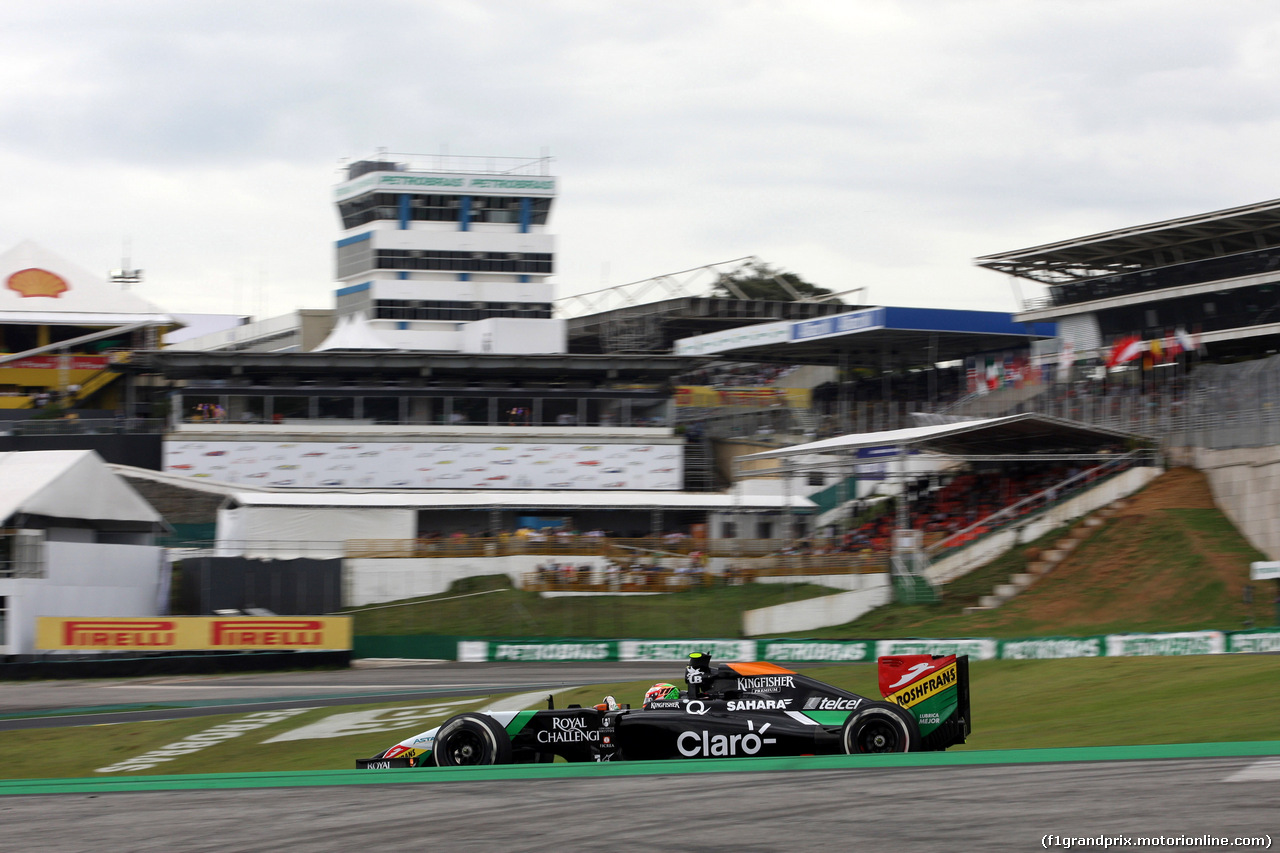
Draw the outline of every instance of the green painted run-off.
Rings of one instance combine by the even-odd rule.
[[[810,770],[851,770],[877,768],[1175,759],[1280,755],[1280,741],[972,751],[853,756],[841,755],[770,758],[742,758],[604,763],[506,765],[502,766],[365,771],[349,770],[237,773],[160,776],[117,776],[106,778],[0,780],[0,795],[21,795],[225,789],[539,779],[562,779],[719,772],[756,772]]]

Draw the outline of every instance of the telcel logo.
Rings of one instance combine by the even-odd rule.
[[[775,738],[763,738],[754,732],[743,734],[712,734],[705,730],[700,732],[690,731],[682,732],[677,738],[677,747],[680,753],[687,757],[714,757],[743,755],[750,756],[759,753],[763,745],[777,743]]]

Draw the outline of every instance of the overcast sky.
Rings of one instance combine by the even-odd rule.
[[[119,266],[125,239],[147,279],[136,291],[169,311],[274,315],[301,307],[332,307],[332,244],[339,230],[331,199],[340,161],[376,152],[533,157],[548,153],[561,183],[549,229],[558,236],[558,287],[562,297],[752,254],[832,290],[866,287],[866,300],[877,304],[1015,310],[1011,280],[972,265],[974,256],[1280,197],[1280,5],[1268,0],[1062,0],[785,0],[650,0],[624,3],[605,0],[365,0],[353,1],[44,0],[0,4],[0,251],[29,238],[95,272]]]

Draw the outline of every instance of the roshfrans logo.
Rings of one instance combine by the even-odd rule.
[[[777,692],[783,688],[794,688],[794,682],[792,676],[760,676],[756,677],[737,678],[737,689],[741,692]]]
[[[909,707],[916,704],[957,683],[956,664],[952,663],[946,667],[927,677],[887,697],[889,702],[893,702],[903,707]]]
[[[70,289],[70,285],[62,277],[44,269],[34,268],[28,268],[14,273],[7,279],[7,287],[25,297],[45,297],[58,298],[64,292]]]
[[[150,620],[128,619],[121,620],[101,619],[70,619],[63,623],[63,646],[115,647],[156,647],[175,646],[177,637],[176,624],[173,620]]]
[[[215,620],[212,625],[211,644],[215,646],[318,646],[323,644],[323,625],[319,620],[297,619],[275,619],[251,618],[239,619]]]

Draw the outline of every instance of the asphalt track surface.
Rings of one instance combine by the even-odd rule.
[[[431,850],[436,851],[699,851],[733,853],[748,851],[1024,851],[1041,849],[1044,836],[1267,836],[1280,842],[1280,768],[1261,781],[1249,779],[1250,769],[1276,759],[1240,758],[718,773],[548,780],[484,781],[239,790],[13,796],[0,799],[0,829],[7,851],[164,851],[255,851]],[[1203,844],[1145,847],[1162,851],[1245,849]]]
[[[683,773],[677,764],[654,775],[431,781],[429,770],[385,784],[361,776],[359,784],[239,789],[208,787],[140,792],[18,793],[0,797],[0,849],[19,851],[164,851],[343,851],[353,849],[459,851],[780,851],[1019,851],[1042,849],[1043,836],[1266,836],[1280,842],[1280,758],[1247,756],[1173,759],[770,770]],[[162,718],[192,713],[227,713],[281,706],[325,705],[465,694],[522,692],[596,682],[673,679],[680,664],[387,664],[343,671],[200,677],[0,684],[0,714],[35,715],[0,721],[0,727],[102,723],[118,715],[84,715],[57,710],[171,704],[171,709],[123,712],[122,719]],[[1184,844],[1142,848],[1172,850],[1248,849]]]
[[[528,663],[380,662],[337,671],[272,673],[224,676],[175,676],[134,679],[0,682],[0,731],[242,713],[287,707],[313,707],[427,699],[451,696],[477,696],[560,688],[587,684],[650,679],[657,681],[683,677],[682,663],[639,663],[583,662],[552,664]],[[617,698],[638,703],[642,696]]]

